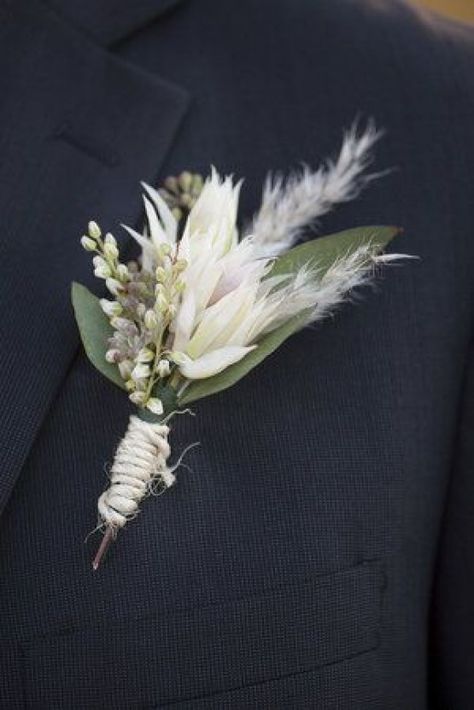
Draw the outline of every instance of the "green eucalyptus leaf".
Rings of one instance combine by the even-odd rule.
[[[319,276],[323,275],[335,261],[362,246],[368,244],[372,246],[374,255],[381,252],[386,246],[401,230],[397,227],[385,226],[372,226],[351,229],[336,234],[314,239],[295,247],[277,259],[268,276],[295,273],[304,265],[315,264]],[[179,399],[179,404],[183,406],[202,398],[221,391],[235,384],[281,345],[289,337],[305,325],[305,313],[295,317],[267,335],[260,341],[257,348],[249,353],[241,360],[218,374],[206,379],[193,381],[187,388]]]
[[[390,241],[401,232],[401,228],[390,226],[370,226],[351,229],[305,242],[293,248],[278,258],[275,263],[269,276],[296,272],[304,265],[317,264],[319,275],[323,274],[340,258],[350,254],[360,247],[366,245],[371,245],[373,249],[372,254],[377,254],[383,251]]]
[[[75,282],[72,285],[71,295],[74,311],[84,349],[90,361],[99,372],[120,388],[125,389],[125,385],[115,364],[107,362],[105,356],[107,349],[107,341],[114,333],[108,319],[101,309],[99,299],[84,286]]]

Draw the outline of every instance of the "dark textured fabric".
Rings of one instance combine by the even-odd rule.
[[[118,2],[114,0],[82,0],[78,2],[74,0],[45,0],[49,6],[53,8],[62,16],[70,20],[76,26],[84,31],[102,44],[109,45],[121,39],[174,8],[182,0],[134,0],[127,2]]]
[[[472,319],[474,44],[472,31],[420,14],[401,2],[352,0],[189,0],[162,13],[164,3],[136,15],[118,1],[116,32],[100,8],[85,23],[72,4],[2,1],[0,33],[2,161],[0,165],[2,386],[0,487],[6,506],[0,520],[1,708],[181,708],[385,710],[468,709],[474,707],[474,688],[468,659],[472,649],[472,575],[467,573],[472,502],[470,432],[472,402],[466,372]],[[419,255],[421,260],[385,272],[379,286],[317,328],[299,333],[237,386],[195,406],[196,417],[179,417],[171,431],[174,452],[199,439],[171,492],[146,502],[138,520],[124,530],[99,573],[94,574],[89,563],[98,538],[82,541],[95,524],[95,502],[106,482],[104,467],[124,431],[131,410],[125,396],[93,370],[80,349],[69,302],[68,283],[73,279],[92,284],[88,259],[76,242],[88,218],[96,218],[108,229],[137,218],[140,207],[138,178],[155,181],[186,168],[205,172],[213,162],[221,171],[246,176],[241,207],[248,218],[256,205],[266,171],[316,163],[338,147],[342,131],[357,113],[373,117],[387,132],[378,149],[376,169],[395,168],[361,197],[324,219],[325,233],[358,224],[395,223],[406,229],[393,248]],[[93,43],[118,40],[106,51]]]
[[[468,710],[474,705],[474,556],[473,551],[474,523],[474,343],[471,342],[468,355],[453,474],[449,490],[447,507],[443,521],[443,530],[436,576],[433,600],[432,646],[433,672],[439,680],[438,692],[433,694],[433,708],[458,708]]]

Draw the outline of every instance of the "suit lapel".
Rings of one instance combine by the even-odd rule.
[[[109,46],[150,22],[168,12],[183,0],[47,0],[48,5],[104,46]]]
[[[78,239],[89,218],[95,218],[107,229],[116,229],[118,220],[134,223],[139,213],[138,180],[155,178],[186,109],[189,97],[182,89],[136,69],[103,51],[42,7],[30,1],[7,4],[1,28],[0,59],[5,85],[0,113],[2,132],[2,159],[0,167],[0,213],[3,221],[0,236],[0,327],[2,348],[0,352],[0,388],[2,395],[0,414],[0,511],[5,503],[43,420],[79,346],[69,296],[71,279],[91,282],[90,266],[78,246]]]

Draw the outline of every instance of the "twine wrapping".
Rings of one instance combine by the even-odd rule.
[[[115,532],[125,525],[128,520],[139,512],[139,504],[150,493],[157,482],[168,488],[175,482],[175,476],[166,464],[170,453],[170,447],[168,442],[169,426],[147,422],[132,414],[126,433],[117,448],[110,474],[110,485],[98,500],[99,522]]]

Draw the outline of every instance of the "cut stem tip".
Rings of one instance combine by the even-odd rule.
[[[106,531],[103,537],[94,559],[92,563],[93,570],[97,571],[102,560],[105,556],[113,539],[113,532],[111,527],[107,527]]]

